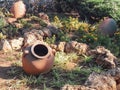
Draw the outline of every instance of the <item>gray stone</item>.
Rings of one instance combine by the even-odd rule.
[[[28,32],[24,33],[24,41],[23,46],[30,45],[34,44],[36,41],[43,41],[43,36],[41,36],[41,32],[40,34],[39,30],[36,30],[34,29]]]
[[[103,46],[99,46],[94,49],[89,51],[88,54],[89,55],[93,57],[94,57],[95,62],[99,65],[103,66],[105,68],[115,68],[116,66],[117,57],[115,57],[107,48],[106,50]]]
[[[45,37],[51,37],[52,35],[51,31],[47,28],[43,28],[42,30],[44,34]]]
[[[9,40],[3,39],[1,40],[0,41],[0,50],[3,50],[5,52],[12,52],[12,48],[9,42],[7,41]]]
[[[23,44],[23,41],[24,39],[20,37],[21,38],[10,40],[10,43],[13,50],[20,50]]]
[[[88,45],[83,43],[79,43],[76,41],[71,41],[67,43],[66,42],[65,48],[65,52],[68,53],[75,52],[80,55],[83,54],[85,54],[88,50],[89,49]]]

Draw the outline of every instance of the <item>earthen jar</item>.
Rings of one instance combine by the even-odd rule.
[[[21,18],[25,15],[26,11],[26,7],[22,0],[16,0],[16,2],[14,2],[10,10],[11,12],[14,16],[14,18]]]
[[[117,30],[117,24],[115,20],[111,18],[105,17],[107,18],[103,18],[105,19],[99,24],[99,32],[103,34],[103,35],[107,35],[111,36],[114,35],[114,34]]]
[[[51,67],[52,68],[54,61],[54,55],[51,48],[45,43],[44,42],[41,42],[34,44],[25,48],[24,51],[22,58],[22,62],[24,71],[29,74],[36,75],[41,73],[45,73],[49,71],[50,71]]]

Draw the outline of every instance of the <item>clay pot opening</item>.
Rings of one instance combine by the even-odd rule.
[[[31,47],[31,51],[34,56],[38,58],[46,58],[44,57],[48,56],[49,52],[48,47],[42,44],[38,44],[34,45]]]

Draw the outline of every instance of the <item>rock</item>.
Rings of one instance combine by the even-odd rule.
[[[23,25],[19,23],[14,23],[15,26],[20,29],[21,28],[23,28]]]
[[[12,52],[12,48],[9,42],[7,41],[9,40],[3,39],[1,40],[0,41],[0,50],[3,50],[5,52]]]
[[[93,73],[89,75],[91,76],[89,76],[87,81],[85,82],[85,86],[89,87],[96,90],[116,90],[116,82],[113,77],[109,76],[111,75],[105,75],[99,74],[93,72]]]
[[[38,14],[41,19],[48,25],[50,25],[49,16],[43,12],[41,12]]]
[[[57,50],[60,51],[64,52],[66,42],[59,42],[57,46]]]
[[[15,19],[20,18],[21,18],[25,15],[26,11],[26,7],[22,0],[16,0],[18,1],[14,2],[11,8],[11,12],[14,16],[14,18],[17,18]]]
[[[67,84],[65,85],[60,89],[63,90],[94,90],[96,89],[92,89],[88,87],[81,85],[71,85]]]
[[[102,73],[105,75],[110,75],[114,78],[115,82],[116,80],[117,90],[120,90],[120,68],[118,66],[117,68],[111,69],[106,72]]]
[[[20,37],[21,38],[10,40],[10,43],[13,50],[20,50],[23,44],[23,41],[24,39]]]
[[[89,48],[87,44],[81,43],[76,42],[78,41],[73,41],[66,43],[65,48],[65,52],[68,53],[75,52],[80,55],[86,53],[87,52]]]
[[[47,28],[43,28],[42,30],[44,34],[45,37],[51,37],[52,35],[51,31]]]
[[[43,35],[42,37],[40,32],[39,34],[39,30],[36,30],[34,29],[28,32],[24,33],[24,45],[23,43],[24,46],[28,45],[32,45],[33,44],[37,41],[43,41]]]
[[[7,22],[9,23],[13,23],[14,22],[18,20],[15,18],[7,18]]]
[[[51,33],[56,35],[61,31],[55,27],[56,26],[48,25],[47,27],[51,32]]]
[[[117,68],[111,69],[105,72],[100,73],[96,73],[94,72],[91,74],[89,76],[85,83],[82,85],[71,85],[67,84],[62,87],[61,90],[120,90],[120,68],[119,67]]]
[[[106,50],[103,46],[99,46],[97,47],[93,50],[90,50],[88,53],[88,55],[93,56],[95,61],[98,65],[103,66],[105,68],[115,68],[116,66],[116,62],[117,58],[107,49]]]

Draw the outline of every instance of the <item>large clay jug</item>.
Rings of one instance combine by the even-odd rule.
[[[50,71],[51,67],[52,68],[54,61],[54,53],[53,55],[52,50],[46,43],[42,42],[40,42],[35,44],[34,44],[25,48],[24,51],[22,59],[23,68],[25,72],[29,74],[36,75],[41,73],[45,73],[49,71]]]
[[[14,2],[11,8],[11,12],[14,16],[14,18],[21,18],[25,15],[26,11],[26,7],[22,0],[16,0],[16,2]]]

